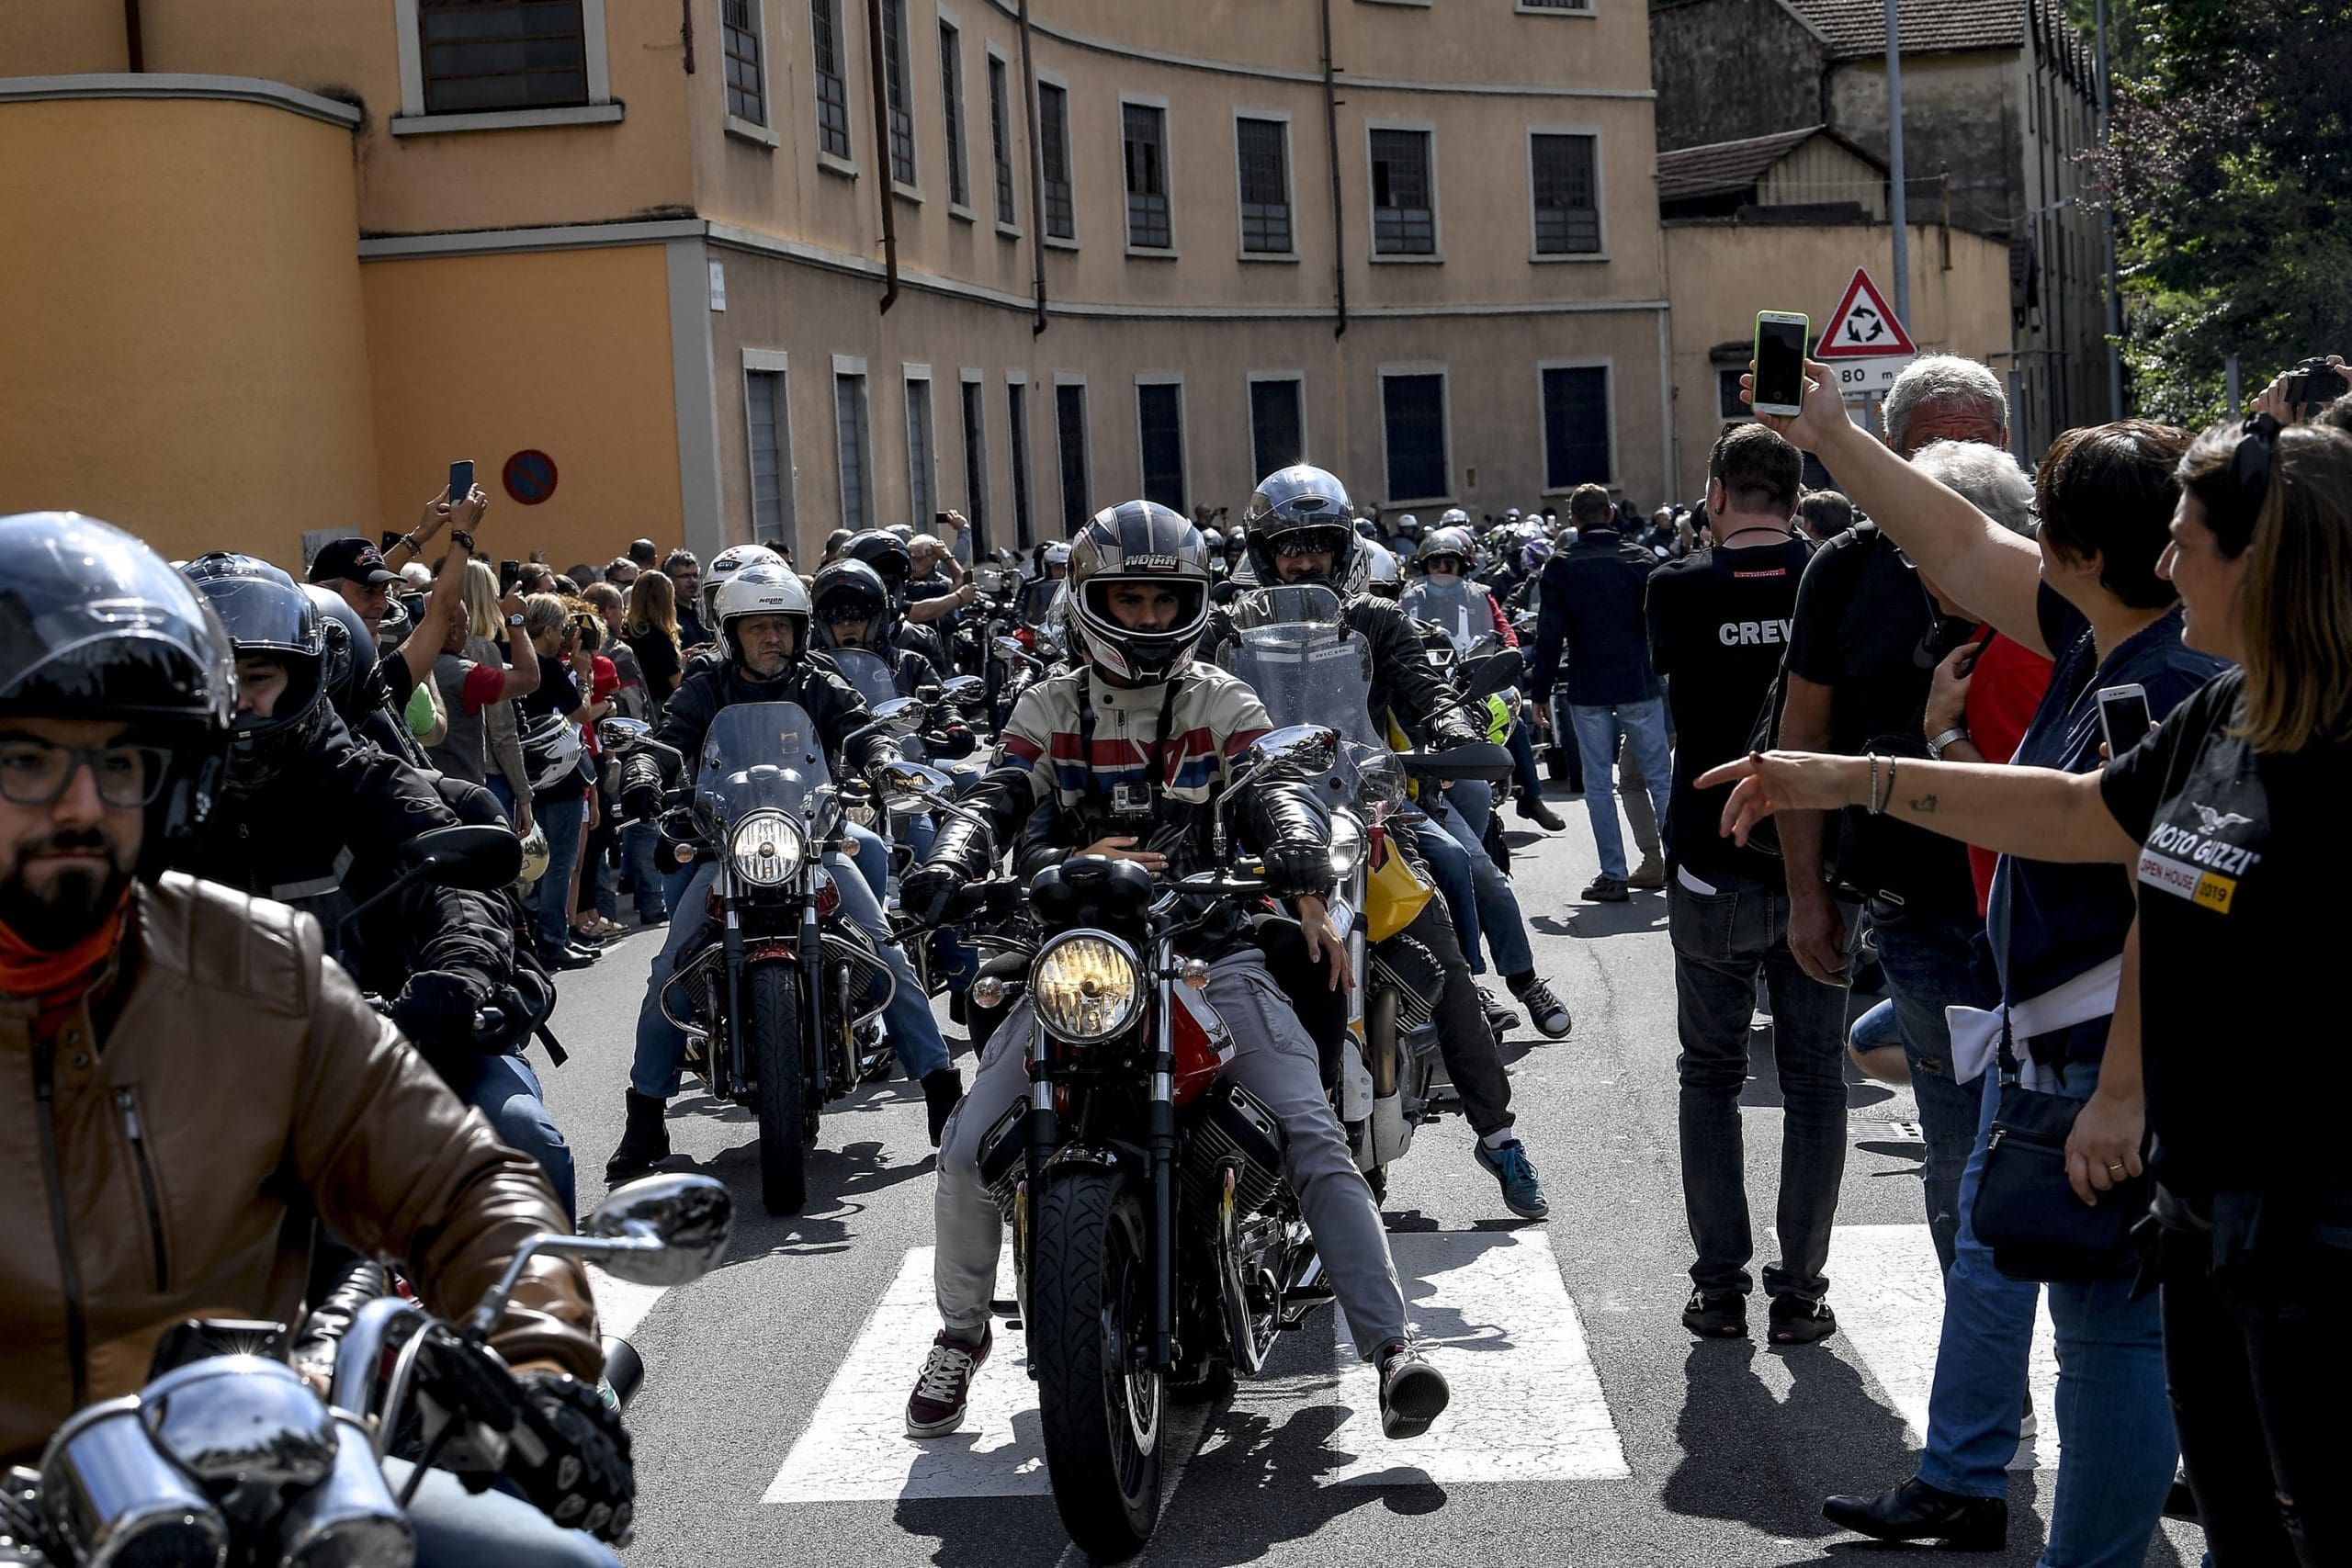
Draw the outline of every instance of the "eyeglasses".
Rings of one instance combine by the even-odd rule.
[[[62,746],[32,739],[0,740],[0,797],[17,805],[39,807],[51,805],[64,794],[78,768],[89,767],[102,803],[115,808],[134,808],[149,805],[160,795],[168,776],[170,753],[160,747],[127,745],[89,749]]]

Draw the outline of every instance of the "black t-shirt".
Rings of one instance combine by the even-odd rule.
[[[1739,877],[1778,884],[1783,875],[1778,860],[1720,836],[1720,818],[1730,786],[1701,792],[1692,786],[1699,773],[1747,752],[1758,716],[1781,666],[1810,547],[1800,539],[1702,551],[1656,571],[1647,581],[1646,617],[1652,667],[1667,680],[1667,697],[1676,736],[1671,801],[1664,835],[1670,863],[1706,882]]]
[[[1923,717],[1936,664],[1975,629],[1971,624],[1939,617],[1916,571],[1904,564],[1890,538],[1868,525],[1842,534],[1819,547],[1804,574],[1796,606],[1787,667],[1795,676],[1833,688],[1831,750],[1924,758]],[[1850,807],[1836,857],[1842,878],[1864,892],[1889,894],[1914,913],[1974,915],[1974,892],[1963,845],[1894,818]]]
[[[2341,828],[2341,804],[2352,791],[2352,745],[2319,745],[2293,754],[2259,753],[2230,732],[2244,689],[2244,672],[2233,669],[2191,695],[2143,743],[2111,762],[2100,781],[2105,804],[2126,833],[2143,843],[2134,872],[2141,931],[2142,1030],[2149,1123],[2154,1141],[2152,1168],[2168,1190],[2200,1204],[2221,1192],[2261,1195],[2261,1236],[2352,1213],[2352,1172],[2343,1161],[2341,1120],[2352,1098],[2352,1055],[2343,1048],[2328,1008],[2327,967],[2335,960],[2327,917],[2352,881],[2352,840]]]
[[[538,688],[518,700],[526,722],[546,715],[567,716],[578,710],[583,702],[568,663],[559,657],[539,654],[541,677]],[[575,770],[553,788],[534,791],[534,809],[573,799],[586,793],[586,779]]]
[[[664,701],[674,693],[682,674],[679,645],[667,632],[656,626],[641,631],[624,632],[625,641],[636,654],[647,685],[655,700]]]

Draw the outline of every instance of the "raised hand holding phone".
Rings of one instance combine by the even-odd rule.
[[[1794,417],[1802,412],[1805,383],[1806,352],[1809,343],[1809,318],[1803,313],[1768,310],[1757,314],[1754,351],[1752,406],[1758,413]]]

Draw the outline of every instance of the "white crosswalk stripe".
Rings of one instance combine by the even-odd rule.
[[[587,1270],[596,1308],[600,1334],[626,1338],[644,1319],[657,1301],[666,1292],[667,1287],[641,1285],[619,1280],[589,1264]]]
[[[1924,1441],[1944,1312],[1942,1281],[1932,1240],[1924,1224],[1835,1226],[1827,1271],[1839,1327],[1905,1423],[1914,1442]],[[2029,1369],[2029,1384],[2041,1435],[2021,1444],[2010,1470],[2054,1468],[2057,1457],[2054,1339],[2045,1300],[2038,1313]]]

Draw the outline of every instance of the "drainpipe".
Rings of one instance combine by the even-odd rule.
[[[1046,286],[1044,255],[1045,223],[1043,201],[1044,160],[1039,130],[1038,89],[1035,69],[1029,0],[1020,0],[1019,19],[1024,88],[1025,122],[1032,156],[1032,220],[1030,243],[1033,258],[1034,312],[1033,336],[1042,333],[1048,326]]]
[[[684,73],[692,75],[695,71],[694,26],[692,10],[694,0],[681,0],[681,24],[680,32],[684,53]]]
[[[128,70],[133,73],[143,73],[144,68],[141,0],[123,0]]]
[[[889,160],[889,131],[885,45],[880,0],[868,0],[867,10],[871,86],[875,125],[875,151],[886,274],[886,288],[879,303],[879,313],[887,313],[895,303],[899,292],[894,197]]]
[[[1329,156],[1330,205],[1334,229],[1334,284],[1336,314],[1335,337],[1345,333],[1348,324],[1342,191],[1340,174],[1337,124],[1336,68],[1333,62],[1330,0],[1322,0],[1320,9],[1323,77]]]

